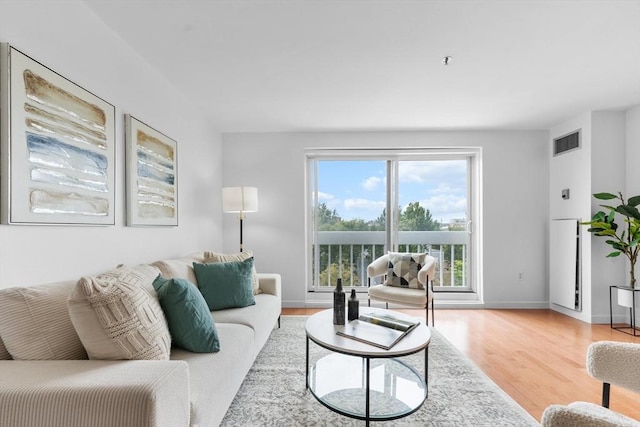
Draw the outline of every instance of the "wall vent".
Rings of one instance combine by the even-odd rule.
[[[554,143],[553,148],[554,152],[554,156],[565,153],[569,151],[575,150],[580,148],[580,144],[581,140],[580,130],[576,131],[553,140]]]

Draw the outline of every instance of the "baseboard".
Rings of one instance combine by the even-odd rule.
[[[629,324],[629,316],[625,314],[613,314],[613,318],[611,320],[608,314],[606,315],[593,315],[591,318],[591,323],[596,324],[610,324],[612,320],[614,324]]]
[[[435,309],[481,309],[485,308],[490,309],[549,309],[549,302],[511,302],[485,303],[477,301],[445,300],[435,300]],[[281,305],[285,308],[332,308],[332,302],[327,300],[323,301],[283,301]],[[372,307],[384,307],[384,303],[376,302],[372,302]],[[361,299],[360,304],[366,306],[367,304],[367,299]],[[402,306],[390,305],[390,308],[401,308]]]
[[[549,302],[547,301],[532,302],[520,301],[509,301],[505,302],[485,302],[485,308],[492,309],[549,309]]]
[[[282,307],[285,308],[312,308],[312,307],[308,305],[305,301],[282,301]]]

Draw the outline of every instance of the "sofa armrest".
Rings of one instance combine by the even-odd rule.
[[[568,405],[551,405],[546,408],[542,414],[541,423],[542,427],[561,427],[578,426],[601,427],[640,427],[640,422],[634,420],[621,414],[595,404],[586,402],[574,402]]]
[[[281,278],[280,274],[270,273],[256,273],[259,281],[259,287],[262,292],[265,293],[281,297]]]
[[[35,427],[57,425],[71,427],[113,427],[129,425],[150,426],[190,426],[190,405],[188,365],[183,361],[109,361],[87,360],[60,360],[56,361],[0,361],[0,426],[25,427]]]

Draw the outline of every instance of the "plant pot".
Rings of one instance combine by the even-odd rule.
[[[618,297],[617,301],[618,305],[631,308],[633,305],[633,299],[634,295],[633,291],[632,291],[628,289],[622,289],[618,288]]]

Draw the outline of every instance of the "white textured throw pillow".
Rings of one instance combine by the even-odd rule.
[[[204,263],[225,262],[230,262],[239,261],[241,262],[253,257],[253,252],[251,250],[243,252],[235,253],[230,254],[218,253],[211,251],[204,251]],[[252,272],[252,286],[254,295],[262,293],[259,287],[259,282],[254,262],[254,266]]]
[[[140,265],[135,267],[121,267],[101,274],[95,277],[81,277],[68,301],[69,313],[73,324],[90,358],[114,360],[124,359],[169,360],[171,340],[166,320],[153,286],[153,281],[159,274],[159,269],[149,265]]]

